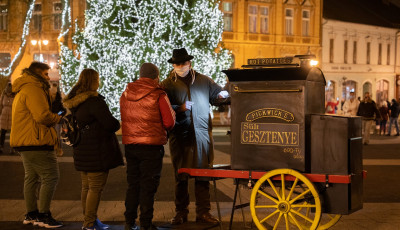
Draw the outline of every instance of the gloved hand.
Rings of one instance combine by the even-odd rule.
[[[228,98],[229,97],[229,93],[227,91],[224,90],[222,91],[218,94],[219,99],[220,98]]]

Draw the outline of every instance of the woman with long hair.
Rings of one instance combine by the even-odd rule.
[[[74,159],[74,163],[76,170],[81,172],[82,185],[81,198],[84,217],[84,221],[82,229],[87,230],[100,229],[106,229],[110,226],[101,223],[97,216],[97,212],[102,192],[107,181],[109,170],[116,167],[123,165],[123,158],[115,132],[120,129],[120,124],[118,120],[113,117],[103,97],[97,91],[99,87],[99,73],[92,69],[84,69],[81,73],[78,81],[64,100],[63,104],[65,108],[70,110],[77,120],[80,134],[80,139],[77,145],[73,147]]]

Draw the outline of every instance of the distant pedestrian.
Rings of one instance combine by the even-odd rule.
[[[389,125],[387,137],[391,135],[391,130],[392,124],[394,124],[396,129],[397,134],[395,136],[400,136],[399,129],[398,119],[400,111],[399,103],[394,99],[392,99],[392,102],[389,108],[390,117],[389,120],[390,120]]]
[[[379,131],[379,135],[386,135],[386,127],[389,116],[389,110],[386,101],[383,101],[379,109],[379,111],[381,115],[380,126]]]
[[[355,92],[350,92],[350,96],[348,100],[346,100],[343,106],[343,111],[345,116],[356,116],[360,102],[355,97]]]
[[[328,102],[327,103],[325,110],[326,113],[329,114],[334,114],[336,113],[337,105],[339,105],[339,100],[335,101],[332,97],[332,100]]]
[[[358,109],[357,116],[362,116],[362,123],[363,139],[363,143],[364,145],[368,145],[369,143],[371,127],[373,126],[375,120],[381,119],[381,116],[375,102],[371,99],[369,92],[366,92],[364,96],[364,100],[362,101],[361,102]]]
[[[125,215],[126,223],[125,230],[138,230],[136,223],[138,215],[138,207],[140,207],[140,230],[154,230],[158,229],[152,223],[154,208],[154,197],[160,182],[161,172],[164,153],[164,146],[167,142],[167,132],[173,128],[175,123],[175,113],[172,108],[165,92],[159,84],[159,70],[153,63],[145,63],[141,65],[139,79],[129,84],[121,96],[120,101],[120,106],[122,125],[122,141],[125,146],[125,155],[127,163],[127,173],[128,189],[126,193],[125,207],[126,207]]]
[[[64,100],[63,105],[74,113],[80,129],[80,139],[78,144],[73,147],[75,170],[80,171],[82,183],[81,199],[84,217],[83,230],[107,229],[109,226],[102,223],[98,218],[97,214],[102,192],[106,184],[108,178],[109,170],[124,164],[122,155],[117,138],[115,133],[120,127],[119,121],[113,117],[103,97],[96,91],[99,87],[99,73],[92,69],[84,69],[81,73],[78,80]]]
[[[59,168],[57,162],[57,158],[54,149],[57,142],[57,136],[54,127],[62,117],[50,111],[51,106],[49,94],[49,78],[48,73],[50,68],[47,64],[39,62],[32,62],[29,68],[24,69],[21,76],[14,81],[12,85],[12,91],[16,94],[12,108],[12,122],[10,138],[10,145],[21,154],[25,172],[24,185],[24,195],[27,212],[23,224],[32,224],[48,228],[57,228],[64,225],[60,222],[55,220],[50,211],[50,205],[59,177]],[[40,187],[39,196],[39,208],[37,204],[37,195],[38,187]]]
[[[58,114],[63,115],[66,113],[66,109],[63,107],[62,102],[62,95],[60,91],[60,89],[57,83],[52,83],[50,89],[50,98],[52,106],[51,107],[51,111]],[[58,142],[56,146],[55,145],[56,149],[57,156],[62,156],[63,154],[63,150],[62,150],[60,134],[61,128],[61,124],[59,123],[55,125],[55,128],[57,132]]]
[[[6,134],[8,130],[11,130],[12,112],[12,105],[15,95],[12,91],[12,87],[11,82],[7,83],[6,87],[1,95],[0,102],[0,114],[1,112],[0,119],[1,134],[0,139],[0,152],[1,154],[4,150],[4,146],[5,142]],[[10,154],[14,154],[14,152],[13,148],[10,148]]]

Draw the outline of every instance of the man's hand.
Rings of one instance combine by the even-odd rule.
[[[191,110],[192,106],[194,103],[195,102],[190,101],[186,101],[185,103],[180,106],[179,110],[183,112],[189,110]]]

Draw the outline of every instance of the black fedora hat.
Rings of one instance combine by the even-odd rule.
[[[169,63],[173,63],[174,64],[178,63],[182,63],[193,59],[194,57],[188,54],[185,48],[180,48],[182,49],[174,49],[173,52],[172,58],[168,60]]]

